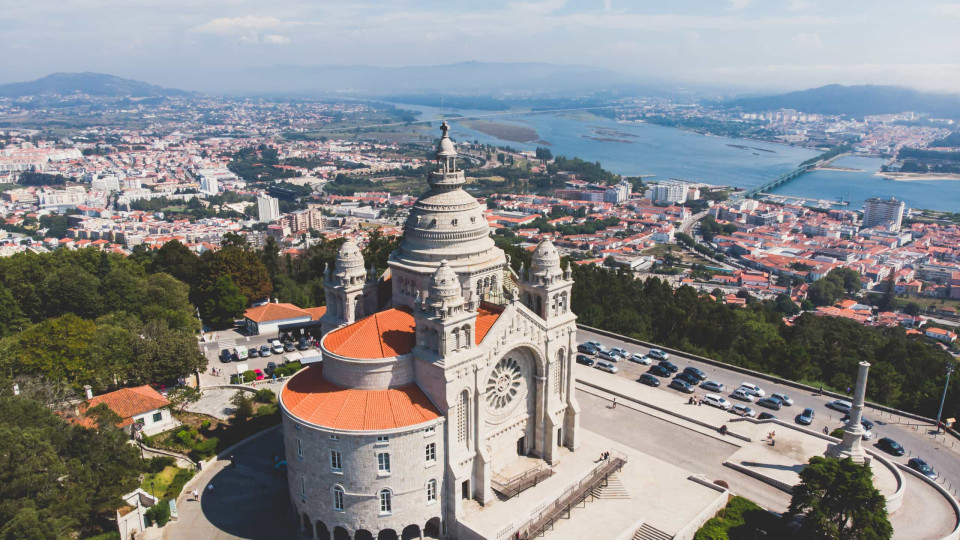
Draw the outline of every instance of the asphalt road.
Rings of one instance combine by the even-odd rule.
[[[876,441],[883,437],[889,437],[900,443],[907,452],[902,458],[883,453],[890,460],[906,464],[911,457],[921,457],[940,474],[940,479],[951,492],[956,488],[960,493],[960,443],[947,436],[944,444],[942,435],[935,440],[932,435],[935,430],[932,424],[917,426],[917,421],[890,415],[867,407],[864,412],[864,416],[875,423],[872,440],[864,441],[864,445],[875,450]],[[713,380],[724,384],[726,388],[722,394],[735,404],[744,402],[728,397],[730,393],[743,382],[751,382],[760,386],[768,396],[774,392],[784,393],[794,400],[794,405],[774,411],[751,404],[747,404],[759,413],[766,411],[785,421],[792,421],[805,408],[812,408],[816,415],[810,429],[821,430],[825,427],[831,430],[842,426],[841,419],[843,415],[824,406],[834,398],[801,391],[791,387],[763,380],[754,380],[740,373],[706,364],[680,355],[671,355],[670,360],[682,370],[687,366],[693,366],[705,372],[708,380]],[[647,348],[603,336],[584,330],[578,330],[578,342],[597,341],[607,347],[621,347],[632,353],[636,352],[647,354]],[[637,380],[649,367],[627,361],[617,362],[619,372],[616,376]],[[668,380],[662,378],[662,385],[658,388],[639,385],[650,391],[677,392],[667,387]],[[710,393],[697,387],[695,394],[699,396]]]

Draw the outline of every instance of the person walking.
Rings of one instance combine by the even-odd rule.
[[[617,403],[617,399],[615,396],[613,399],[612,408],[615,409],[616,409]]]
[[[199,494],[197,489],[195,487],[192,491],[192,494],[194,501],[199,502]]]

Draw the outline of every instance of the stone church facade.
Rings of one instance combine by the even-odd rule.
[[[436,153],[437,170],[428,174],[429,192],[415,203],[406,224],[402,243],[391,256],[385,278],[390,280],[390,299],[378,298],[374,269],[365,270],[359,249],[351,242],[344,243],[334,269],[325,273],[328,309],[323,320],[322,363],[304,369],[287,382],[280,395],[290,494],[302,526],[319,538],[454,538],[469,501],[495,503],[494,478],[526,456],[554,465],[560,458],[559,448],[576,449],[579,435],[579,409],[573,393],[572,363],[576,340],[575,316],[570,310],[572,281],[569,269],[562,269],[557,249],[547,240],[535,248],[531,265],[512,278],[504,252],[495,246],[481,206],[464,189],[464,173],[456,167],[457,154],[445,125]]]

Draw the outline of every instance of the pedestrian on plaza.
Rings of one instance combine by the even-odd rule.
[[[197,489],[193,489],[192,492],[193,499],[198,502],[199,500],[199,496],[198,491]]]
[[[698,399],[697,401],[697,405],[700,406],[702,406],[702,399]]]
[[[819,395],[822,396],[823,394],[823,388],[822,383],[819,387]]]
[[[690,396],[688,400],[688,404],[692,405],[694,402],[694,397],[692,396]]]
[[[231,454],[230,457],[231,464],[230,466],[231,468],[235,468],[236,466],[236,462],[235,458],[233,454]]]
[[[617,405],[617,399],[615,396],[613,399],[612,408],[615,409]]]
[[[829,434],[829,429],[825,426],[823,429],[823,433],[826,435]]]

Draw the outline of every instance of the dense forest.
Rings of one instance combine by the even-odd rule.
[[[700,296],[694,288],[686,286],[675,289],[656,278],[640,281],[628,274],[592,265],[573,265],[574,285],[572,307],[581,323],[793,380],[840,390],[853,385],[858,363],[864,360],[872,363],[868,399],[932,418],[936,415],[946,378],[945,363],[954,361],[949,354],[920,337],[907,336],[903,328],[873,328],[846,319],[803,314],[789,326],[782,321],[795,306],[790,302],[748,300],[747,308],[739,308]],[[522,261],[529,267],[530,253],[505,239],[498,239],[498,245],[510,253],[514,267]],[[947,400],[944,417],[960,415],[960,402]],[[960,391],[960,381],[953,377],[949,388],[953,396]],[[839,274],[830,280],[842,282],[845,276]]]

